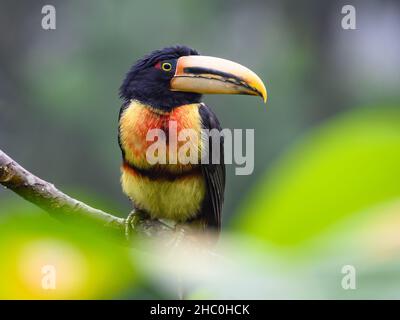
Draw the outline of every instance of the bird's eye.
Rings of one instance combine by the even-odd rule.
[[[163,71],[167,71],[167,72],[172,70],[172,64],[167,62],[163,63],[162,63],[161,67]]]

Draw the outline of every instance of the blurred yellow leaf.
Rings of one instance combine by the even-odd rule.
[[[110,236],[86,225],[74,225],[64,224],[42,215],[19,214],[0,219],[0,299],[82,299],[111,298],[121,293],[125,290],[134,288],[136,281],[136,273],[129,248],[123,246]]]

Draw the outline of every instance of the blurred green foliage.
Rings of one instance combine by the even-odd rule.
[[[298,245],[322,233],[338,222],[349,216],[400,197],[400,108],[394,107],[390,108],[378,105],[371,110],[360,108],[340,116],[314,129],[303,138],[268,170],[255,187],[252,194],[241,208],[235,223],[237,228],[268,243],[286,246]]]
[[[97,299],[112,298],[127,290],[133,290],[137,281],[136,269],[133,263],[134,259],[129,250],[107,234],[84,224],[65,224],[43,215],[38,209],[20,211],[22,206],[15,205],[14,209],[8,210],[8,216],[0,218],[0,284],[0,299]]]

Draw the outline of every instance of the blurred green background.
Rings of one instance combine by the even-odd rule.
[[[206,55],[222,57],[236,61],[257,72],[265,82],[269,93],[267,108],[256,98],[237,96],[205,96],[204,101],[213,108],[225,128],[255,128],[255,170],[251,176],[234,176],[234,167],[229,165],[223,219],[224,236],[219,248],[234,262],[228,274],[224,263],[216,263],[214,278],[207,274],[201,277],[220,281],[201,281],[204,291],[191,273],[187,276],[200,298],[400,298],[400,272],[398,256],[400,249],[400,64],[400,5],[398,1],[351,1],[356,8],[357,30],[341,29],[343,1],[182,1],[50,1],[0,1],[0,148],[37,175],[56,184],[60,189],[94,206],[126,216],[131,208],[119,185],[120,152],[117,142],[117,121],[120,104],[117,91],[125,73],[134,61],[152,50],[175,44],[186,44]],[[110,281],[99,282],[96,295],[91,290],[92,280],[84,277],[84,291],[66,291],[54,296],[44,296],[21,285],[10,290],[10,279],[0,278],[0,297],[145,298],[166,298],[174,295],[167,270],[150,270],[147,265],[138,271],[141,258],[115,245],[117,257],[109,256],[108,250],[79,245],[73,234],[10,192],[0,190],[0,230],[20,230],[16,232],[2,232],[0,247],[1,260],[8,258],[24,232],[46,239],[64,240],[86,257],[87,252],[97,253],[99,267]],[[56,30],[46,31],[41,28],[41,9],[47,3],[56,7]],[[357,271],[357,290],[344,290],[341,286],[343,265],[353,265]],[[121,276],[112,278],[106,260],[124,261],[132,265],[131,275],[120,262]],[[78,237],[84,232],[89,243],[98,241],[99,235],[77,230]],[[18,216],[27,214],[38,223],[20,223]],[[42,229],[48,224],[52,225],[50,235]],[[107,295],[111,281],[115,290]],[[219,268],[226,277],[217,277]]]

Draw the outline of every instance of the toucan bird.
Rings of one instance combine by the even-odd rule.
[[[120,95],[123,101],[119,116],[119,130],[118,139],[123,158],[121,182],[123,191],[132,201],[134,208],[150,218],[171,220],[177,223],[196,225],[203,231],[214,230],[219,233],[221,226],[221,215],[224,198],[225,180],[225,168],[222,155],[219,163],[202,164],[201,161],[188,163],[180,161],[170,162],[174,155],[168,154],[166,163],[149,163],[147,151],[154,141],[149,141],[148,132],[152,129],[159,129],[165,131],[165,143],[167,147],[173,143],[180,147],[184,142],[171,140],[178,139],[168,135],[171,122],[174,121],[178,135],[182,130],[189,129],[200,135],[202,129],[221,129],[220,123],[211,109],[201,102],[202,94],[244,94],[261,96],[266,102],[267,94],[264,84],[254,72],[237,63],[219,58],[199,55],[197,51],[185,46],[174,46],[151,52],[132,66],[128,72],[120,88]],[[201,137],[195,143],[196,150],[202,150],[204,142]],[[223,156],[223,138],[218,146]],[[212,158],[213,146],[207,150],[208,156]]]

